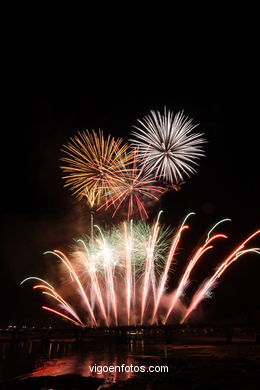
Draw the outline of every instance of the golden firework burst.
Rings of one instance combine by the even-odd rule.
[[[91,208],[100,204],[102,200],[110,190],[117,173],[117,171],[131,163],[133,157],[132,153],[127,153],[128,146],[124,144],[122,138],[115,139],[109,135],[107,138],[104,138],[103,132],[100,128],[98,132],[86,130],[82,132],[78,132],[78,135],[71,139],[61,150],[67,155],[60,160],[66,163],[60,167],[65,174],[63,178],[65,182],[64,186],[70,188],[78,199],[86,198],[88,203]]]

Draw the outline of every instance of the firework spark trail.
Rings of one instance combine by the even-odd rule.
[[[96,210],[98,211],[102,209],[108,210],[113,206],[115,209],[112,216],[113,218],[124,204],[127,206],[127,217],[129,221],[136,210],[142,219],[147,219],[148,216],[143,199],[151,199],[155,201],[158,201],[161,195],[165,192],[165,188],[156,184],[156,180],[160,177],[159,175],[155,176],[152,175],[152,171],[146,172],[143,167],[139,168],[137,165],[138,159],[135,152],[134,155],[134,159],[131,164],[127,168],[123,165],[116,170],[115,174],[111,177],[111,181],[106,189],[106,199],[102,205]]]
[[[178,112],[173,118],[173,113],[165,108],[163,115],[158,111],[151,111],[151,114],[138,121],[142,127],[133,126],[138,131],[133,131],[132,134],[135,138],[130,140],[134,147],[138,147],[140,151],[140,156],[144,158],[145,170],[150,171],[156,168],[156,174],[160,174],[164,175],[167,181],[173,184],[183,180],[183,174],[188,176],[196,171],[192,165],[197,165],[195,160],[204,155],[201,145],[205,141],[199,133],[191,133],[197,125],[192,125],[192,120],[185,116],[183,112]]]
[[[79,320],[79,325],[84,327],[85,326],[79,318],[75,313],[74,310],[73,310],[69,307],[67,303],[63,304],[65,303],[55,295],[46,291],[43,291],[42,294],[47,295],[53,298],[58,302],[59,302],[61,307],[70,314],[74,317]],[[32,287],[34,288],[34,289],[38,287],[36,286]]]
[[[164,291],[170,267],[177,248],[179,242],[181,237],[181,233],[185,230],[189,228],[189,226],[188,225],[184,225],[186,221],[190,215],[196,214],[192,212],[187,215],[182,223],[175,236],[170,249],[169,253],[167,257],[166,264],[162,275],[160,279],[159,286],[157,290],[157,293],[151,322],[153,323],[162,297]]]
[[[97,206],[101,201],[102,197],[106,194],[106,189],[115,169],[119,168],[122,164],[126,164],[132,157],[131,153],[127,153],[128,145],[122,145],[122,139],[115,139],[109,135],[106,140],[101,129],[98,134],[94,131],[91,132],[86,130],[74,137],[62,150],[67,155],[61,159],[66,164],[60,167],[66,175],[62,178],[65,179],[65,187],[69,187],[73,191],[73,195],[77,196],[79,199],[86,198],[91,208],[96,204]]]
[[[132,296],[133,281],[132,280],[132,255],[131,257],[132,249],[132,239],[131,234],[129,235],[127,231],[127,227],[125,222],[124,221],[125,241],[125,245],[126,251],[125,255],[126,261],[126,298],[127,318],[127,324],[130,325],[131,302]]]
[[[36,285],[32,288],[35,289],[49,290],[47,292],[45,291],[41,292],[44,294],[50,296],[62,304],[62,305],[65,309],[67,311],[76,319],[78,320],[81,326],[85,326],[84,325],[75,311],[62,297],[62,296],[55,291],[55,289],[53,289],[45,285]],[[49,291],[51,292],[48,292]]]
[[[187,286],[190,275],[191,272],[202,255],[208,250],[212,248],[212,246],[207,246],[209,243],[217,238],[227,238],[227,236],[220,234],[210,237],[210,235],[217,226],[226,221],[232,221],[228,217],[217,222],[209,231],[206,239],[204,245],[199,248],[188,264],[182,277],[179,283],[176,291],[173,297],[173,300],[164,320],[164,323],[166,323],[168,319],[169,316],[173,310],[179,298],[182,294],[186,286]]]
[[[98,226],[96,226],[100,232],[102,239],[103,240],[97,240],[101,248],[105,265],[106,280],[107,286],[107,296],[108,308],[109,306],[110,299],[112,302],[112,306],[114,314],[115,320],[116,325],[118,325],[117,304],[115,289],[114,280],[114,270],[113,259],[111,258],[111,254],[108,246],[102,233],[102,232]]]
[[[132,312],[134,320],[135,326],[136,324],[136,276],[135,278],[136,272],[136,265],[133,257],[132,266],[132,270],[131,268],[132,276],[132,305],[133,309]],[[131,231],[131,247],[133,250],[133,225],[131,220],[131,227],[130,225]],[[132,258],[132,254],[131,252],[131,256]]]
[[[21,285],[30,280],[36,280],[41,282],[45,284],[36,285],[32,288],[34,289],[38,289],[38,288],[42,289],[46,289],[49,291],[51,291],[51,294],[50,294],[46,292],[42,292],[49,295],[61,303],[66,310],[79,321],[80,324],[77,325],[85,326],[84,325],[80,319],[77,314],[71,306],[64,300],[60,294],[58,294],[52,285],[43,279],[42,278],[31,276],[33,277],[28,277],[23,280],[20,284]]]
[[[43,292],[43,293],[47,294],[55,299],[61,303],[64,309],[68,311],[72,316],[78,320],[79,321],[75,321],[69,317],[53,309],[48,308],[44,306],[41,308],[51,311],[56,314],[65,318],[74,323],[75,325],[84,327],[85,326],[80,319],[72,307],[62,298],[60,294],[57,293],[52,285],[43,279],[38,277],[35,277],[31,276],[33,277],[28,277],[23,280],[20,284],[21,285],[28,281],[29,280],[37,280],[43,283],[45,283],[45,285],[36,285],[32,288],[35,289],[39,289],[37,288],[46,289],[52,292],[51,293]]]
[[[90,277],[91,283],[90,289],[91,291],[92,286],[94,290],[98,299],[101,311],[104,316],[106,319],[106,315],[103,300],[99,300],[100,296],[102,298],[100,286],[98,280],[96,273],[96,268],[92,261],[92,259],[85,244],[83,240],[77,240],[77,242],[79,242],[83,244],[86,254],[86,255],[81,252],[82,251],[77,251],[76,253],[81,260],[87,272],[87,273]]]
[[[38,277],[32,276],[26,278],[19,284],[21,285],[30,280],[37,280],[41,282],[46,284],[50,289],[55,290],[53,286],[49,283],[43,279]]]
[[[144,312],[147,304],[147,297],[149,290],[149,280],[153,285],[153,280],[154,276],[152,270],[153,272],[153,265],[155,246],[159,231],[159,223],[158,218],[153,228],[153,232],[149,238],[147,249],[147,253],[146,258],[144,275],[143,290],[142,296],[141,317],[141,326],[143,323]]]
[[[179,298],[182,294],[184,290],[185,286],[187,286],[188,281],[192,270],[194,268],[198,261],[204,253],[208,250],[213,248],[213,246],[208,246],[209,243],[218,238],[227,238],[227,236],[222,234],[217,234],[205,242],[204,245],[199,248],[188,264],[182,277],[179,283],[176,291],[173,297],[172,302],[169,308],[166,316],[164,322],[165,323],[167,322],[168,318],[173,310]]]
[[[82,252],[78,251],[78,254],[86,268],[90,276],[91,282],[91,287],[93,287],[95,294],[96,297],[98,301],[99,305],[107,326],[109,326],[108,318],[106,313],[104,304],[100,287],[96,272],[95,266],[92,265],[90,260],[89,260],[84,256]],[[77,241],[82,243],[87,254],[88,254],[88,251],[86,246],[83,240],[79,240]]]
[[[223,219],[219,221],[215,224],[213,226],[209,231],[207,234],[206,243],[210,238],[210,236],[212,232],[216,229],[216,227],[223,223],[227,221],[231,221],[231,219],[230,218],[227,218]]]
[[[78,276],[69,260],[68,259],[65,254],[58,250],[56,250],[52,251],[54,252],[50,251],[45,252],[45,254],[50,253],[56,255],[65,265],[68,269],[71,275],[73,275],[73,276],[77,283],[85,303],[93,321],[95,325],[97,325],[95,316],[92,309],[85,291],[78,277]]]
[[[53,309],[46,306],[42,306],[43,309],[51,312],[68,320],[75,324],[75,325],[80,326],[80,324],[69,317],[56,310]]]
[[[260,234],[260,229],[251,235],[244,241],[233,251],[231,253],[220,265],[215,272],[212,277],[201,286],[195,294],[193,299],[184,316],[181,321],[181,324],[188,318],[191,313],[198,305],[203,299],[206,295],[211,289],[216,281],[225,271],[228,267],[242,255],[249,252],[256,252],[260,254],[258,251],[260,250],[259,248],[251,248],[244,250],[243,249],[248,242],[257,235]]]
[[[79,267],[71,269],[71,264],[66,262],[67,257],[63,258],[63,253],[59,251],[49,252],[44,253],[50,253],[58,257],[65,265],[69,270],[71,281],[77,282],[74,272],[81,272],[86,273],[95,292],[99,306],[108,326],[110,325],[109,318],[109,306],[107,314],[104,305],[104,294],[106,294],[108,306],[111,304],[114,312],[114,317],[117,321],[117,312],[116,301],[117,297],[121,297],[121,291],[115,289],[114,281],[115,273],[115,267],[118,266],[117,270],[125,268],[125,271],[121,272],[121,277],[126,271],[126,259],[122,260],[119,255],[118,259],[114,259],[115,252],[113,246],[111,247],[108,240],[109,236],[106,237],[98,227],[101,238],[90,241],[91,246],[88,248],[83,240],[76,240],[83,245],[84,251],[76,250],[74,254],[75,265],[83,264],[85,268],[81,269]],[[135,230],[135,237],[137,248],[133,244],[133,220],[127,225],[126,221],[123,225],[124,234],[122,238],[120,231],[117,228],[117,242],[125,249],[128,244],[129,257],[136,253],[140,257],[140,249],[145,252],[145,243],[143,234],[148,234],[148,231],[144,230],[139,232]],[[130,308],[129,321],[133,318],[135,323],[136,319],[135,314],[136,310],[136,295],[135,291],[136,285],[136,264],[130,260],[127,272],[129,281],[127,286],[132,286],[132,290],[128,287],[129,297],[128,299]],[[105,291],[101,291],[97,272],[99,267],[100,276],[103,272],[105,282],[107,287]],[[158,224],[157,229],[151,229],[150,235],[153,239],[153,234],[155,231],[157,235],[153,240],[153,246],[157,245],[159,249],[161,244],[156,243],[157,238],[160,228]],[[149,273],[149,278],[148,283],[152,282],[153,290],[155,281],[154,271],[151,265]],[[140,273],[141,271],[140,279],[143,279],[142,274],[143,272],[142,259],[137,268]],[[58,302],[63,304],[63,310],[70,311],[65,304],[56,299]],[[86,284],[85,289],[86,297],[90,291]],[[155,258],[152,259],[152,263],[159,256],[154,252]],[[35,278],[35,279],[47,284],[43,279]],[[148,224],[142,223],[141,230]],[[53,288],[49,283],[48,285],[52,292]],[[80,288],[82,297],[85,296]],[[25,280],[34,279],[33,276]],[[128,225],[130,227],[124,231]],[[119,246],[118,250],[122,251]],[[141,244],[141,248],[137,246]]]
[[[99,235],[93,240],[89,238],[89,247],[83,239],[77,240],[80,245],[73,253],[73,265],[61,251],[48,252],[58,257],[69,271],[70,277],[74,285],[80,288],[74,290],[80,293],[85,303],[82,308],[84,312],[77,313],[75,309],[59,294],[55,290],[51,284],[38,277],[30,277],[23,280],[21,284],[29,280],[35,280],[40,282],[33,288],[43,290],[42,293],[55,300],[65,314],[45,306],[45,309],[81,327],[97,325],[96,318],[100,318],[107,326],[122,324],[130,324],[156,323],[158,319],[157,313],[163,309],[162,302],[166,289],[166,285],[175,254],[184,230],[188,229],[186,221],[190,214],[185,218],[170,243],[167,230],[163,230],[159,223],[160,212],[156,221],[151,227],[145,221],[137,224],[133,221],[122,223],[121,228],[115,227],[102,232],[98,226]],[[216,281],[234,261],[244,254],[250,252],[260,253],[260,248],[244,249],[248,241],[260,233],[259,229],[237,247],[218,267],[213,276],[199,287],[182,319],[182,324],[196,308],[201,301],[212,289]],[[225,234],[217,234],[211,235],[213,230],[225,219],[219,222],[208,232],[206,240],[196,251],[189,261],[179,282],[174,295],[168,297],[167,315],[162,323],[166,323],[187,285],[192,271],[204,253],[213,247],[212,243],[220,238],[226,238]],[[83,315],[88,319],[83,323],[81,319]],[[91,293],[93,297],[93,306],[90,305]],[[83,284],[83,275],[87,276]],[[104,283],[104,287],[100,283]]]

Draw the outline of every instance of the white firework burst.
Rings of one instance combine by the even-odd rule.
[[[145,116],[142,120],[138,120],[141,127],[133,126],[137,130],[131,133],[135,138],[130,140],[133,146],[138,148],[139,155],[146,170],[156,172],[156,175],[164,177],[166,181],[172,184],[182,182],[184,175],[189,176],[196,171],[194,166],[199,164],[195,161],[204,155],[202,145],[205,141],[202,137],[203,134],[196,133],[192,133],[193,129],[197,127],[197,124],[193,124],[192,119],[185,115],[183,111],[179,112],[174,116],[172,111],[165,109],[163,115],[158,111],[150,111],[150,115]]]

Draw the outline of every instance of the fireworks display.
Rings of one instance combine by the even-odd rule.
[[[129,151],[128,146],[123,144],[121,139],[116,140],[110,136],[106,139],[100,129],[98,134],[94,131],[79,132],[62,150],[66,156],[61,159],[65,164],[61,166],[64,173],[65,187],[69,187],[79,199],[85,198],[89,206],[98,210],[107,210],[114,207],[113,218],[120,210],[126,210],[128,220],[137,214],[143,219],[149,218],[146,205],[150,200],[157,201],[167,188],[178,190],[183,182],[183,175],[188,176],[195,171],[196,160],[204,154],[201,145],[204,141],[200,134],[191,132],[197,126],[180,111],[173,117],[173,113],[165,109],[163,114],[151,110],[151,115],[144,118],[140,123],[143,128],[135,127],[139,131],[132,132],[135,138],[132,142],[133,149]]]
[[[260,230],[256,230],[232,251],[217,267],[212,276],[205,280],[193,295],[187,307],[182,298],[188,288],[193,270],[206,252],[213,249],[214,244],[228,238],[225,234],[216,232],[218,226],[229,219],[224,219],[215,224],[208,232],[203,243],[192,253],[175,288],[171,287],[172,273],[178,254],[178,249],[189,227],[187,221],[193,213],[188,214],[174,232],[160,224],[161,211],[152,226],[146,222],[149,207],[155,203],[169,187],[178,190],[185,176],[189,176],[196,171],[194,166],[203,154],[202,145],[205,141],[200,133],[192,132],[196,126],[183,112],[178,112],[175,116],[165,108],[163,114],[155,110],[138,122],[140,126],[132,134],[132,146],[130,150],[121,138],[105,137],[102,130],[80,132],[62,149],[66,156],[62,156],[65,187],[69,187],[77,198],[86,199],[91,211],[91,236],[82,236],[69,256],[58,250],[48,252],[61,262],[63,279],[67,282],[61,286],[57,280],[57,287],[45,280],[38,277],[29,277],[23,280],[36,282],[33,288],[48,297],[51,307],[44,305],[42,308],[80,327],[95,326],[162,324],[177,322],[184,323],[203,300],[209,296],[217,281],[236,260],[246,253],[260,253],[259,247],[247,247],[250,241],[260,235]],[[126,220],[116,225],[106,228],[93,225],[94,208],[97,212],[113,209],[113,217],[121,211]],[[134,220],[137,215],[142,220]]]
[[[65,187],[70,187],[73,192],[79,199],[86,198],[89,205],[92,207],[99,204],[113,185],[113,180],[122,166],[127,170],[126,166],[132,157],[132,153],[126,153],[127,149],[127,145],[122,145],[123,139],[116,140],[112,137],[104,138],[102,129],[97,133],[94,131],[90,132],[87,130],[70,139],[72,140],[62,149],[66,156],[61,159],[66,165],[61,166],[64,173]]]
[[[107,326],[116,325],[130,325],[167,323],[176,321],[176,316],[181,323],[185,322],[202,300],[207,297],[215,286],[215,281],[243,254],[252,252],[260,255],[260,248],[245,248],[248,243],[260,234],[259,229],[242,242],[217,268],[212,277],[204,282],[191,299],[190,304],[186,309],[182,301],[182,296],[190,281],[192,271],[205,252],[213,248],[213,243],[218,240],[228,238],[224,233],[212,233],[220,223],[216,224],[208,233],[204,243],[196,250],[186,266],[177,286],[174,290],[169,286],[170,275],[178,254],[178,248],[184,232],[190,228],[186,221],[194,213],[190,213],[173,234],[167,229],[160,226],[159,217],[151,227],[145,222],[124,222],[110,229],[104,230],[96,227],[97,232],[92,240],[85,237],[77,240],[77,246],[69,258],[62,251],[45,252],[53,255],[63,263],[73,294],[64,298],[50,283],[37,277],[26,278],[22,283],[29,280],[38,281],[33,289],[39,289],[59,306],[57,308],[43,306],[43,309],[51,312],[81,327],[103,325]],[[80,297],[80,305],[77,303]]]
[[[135,153],[132,165],[127,169],[123,166],[117,171],[116,176],[113,181],[113,185],[108,189],[106,202],[97,209],[99,210],[104,209],[108,209],[113,205],[115,209],[113,216],[117,213],[119,209],[123,208],[127,210],[127,219],[129,220],[134,214],[138,214],[143,219],[148,219],[148,214],[146,208],[147,200],[157,201],[165,191],[165,188],[156,184],[157,177],[155,177],[150,173],[145,171],[144,168],[138,168],[138,153]]]
[[[168,183],[174,184],[182,182],[185,175],[189,177],[195,170],[193,166],[197,164],[196,160],[204,154],[201,146],[205,141],[200,133],[192,133],[197,126],[192,123],[192,120],[185,116],[183,112],[179,112],[173,117],[173,113],[165,108],[163,115],[158,111],[151,111],[150,115],[144,117],[143,120],[138,120],[140,127],[134,126],[137,131],[132,132],[133,139],[131,139],[134,146],[139,148],[140,156],[147,171],[155,170],[156,175],[162,175]]]

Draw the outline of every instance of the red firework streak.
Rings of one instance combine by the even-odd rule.
[[[260,229],[250,235],[246,240],[245,240],[235,249],[231,253],[218,267],[213,275],[209,280],[202,284],[202,285],[195,294],[193,299],[184,316],[180,323],[182,323],[186,320],[191,313],[205,297],[209,291],[213,288],[214,284],[231,264],[235,261],[242,255],[247,252],[255,252],[259,251],[259,248],[254,248],[244,249],[245,245],[256,236],[260,233]]]
[[[97,212],[105,207],[106,210],[113,206],[116,207],[112,217],[114,217],[119,210],[126,205],[127,211],[127,217],[129,221],[133,214],[137,211],[142,219],[148,219],[148,214],[145,205],[145,200],[151,199],[149,200],[159,201],[160,196],[167,190],[163,187],[156,185],[156,179],[160,176],[153,176],[150,172],[146,172],[144,167],[139,168],[137,164],[137,151],[132,164],[132,168],[119,167],[114,177],[111,178],[112,182],[111,185],[108,185],[110,191],[104,204],[97,209]]]

